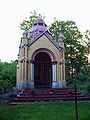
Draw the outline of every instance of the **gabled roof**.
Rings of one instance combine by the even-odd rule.
[[[60,48],[58,44],[57,45],[57,41],[56,43],[50,34],[49,31],[45,31],[42,33],[30,43],[26,46],[30,47],[33,43],[34,45],[34,41],[35,42],[41,37],[44,35],[45,35],[52,44],[59,50],[60,50]]]

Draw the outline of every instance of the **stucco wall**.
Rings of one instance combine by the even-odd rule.
[[[60,67],[59,69],[60,65],[59,66],[60,58],[60,52],[59,51],[49,39],[44,35],[41,37],[36,41],[34,41],[36,42],[32,44],[29,48],[28,54],[29,60],[29,62],[32,58],[32,56],[33,52],[37,50],[38,49],[42,48],[46,48],[52,51],[54,54],[56,58],[57,64],[57,81],[60,81]],[[52,61],[53,61],[53,60],[52,59]]]
[[[52,53],[55,55],[55,59],[51,58],[52,61],[57,61],[56,72],[57,70],[56,75],[57,79],[56,77],[58,83],[66,80],[61,80],[61,73],[62,75],[61,71],[61,67],[60,63],[61,59],[65,58],[64,57],[63,55],[64,51],[59,51],[53,43],[44,35],[43,35],[31,45],[29,47],[25,46],[22,48],[20,48],[20,53],[19,64],[18,64],[20,69],[18,70],[17,71],[17,84],[21,83],[20,84],[20,86],[23,86],[24,84],[27,85],[27,83],[30,83],[30,61],[32,60],[32,56],[34,52],[41,48],[44,48],[49,50],[53,52]],[[24,80],[23,78],[23,69],[20,68],[23,64],[25,61],[25,68],[24,72],[25,72],[24,74],[26,75],[26,59],[24,62],[24,58],[28,58],[28,62],[27,65],[28,63],[27,69],[28,75],[27,73],[28,77],[25,76]],[[20,63],[20,59],[23,59],[22,63],[21,61]]]

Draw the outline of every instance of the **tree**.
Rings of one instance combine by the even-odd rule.
[[[82,34],[81,33],[78,29],[74,21],[65,21],[57,20],[55,19],[54,21],[49,27],[50,32],[54,33],[53,34],[53,38],[57,40],[58,38],[58,36],[60,32],[64,35],[65,39],[64,40],[65,44],[65,48],[66,52],[65,51],[66,59],[68,62],[67,64],[68,70],[69,73],[69,68],[71,67],[75,69],[77,73],[80,69],[80,67],[84,65],[85,59],[84,51],[84,47],[85,46],[81,45],[79,38],[80,39],[82,38]]]
[[[15,86],[16,80],[16,72],[17,60],[13,61],[9,62],[11,63],[5,62],[1,62],[0,60],[0,90],[1,90],[5,91],[9,89],[10,87]]]
[[[90,53],[90,31],[88,30],[86,30],[86,31],[83,36],[84,36],[83,41],[86,45],[88,48],[88,53]]]
[[[58,40],[58,36],[60,32],[64,35],[65,39],[64,38],[65,46],[65,51],[66,61],[68,61],[66,65],[66,69],[67,70],[66,72],[68,76],[69,74],[70,67],[71,67],[77,72],[81,70],[79,69],[83,66],[84,66],[86,58],[85,55],[85,48],[80,42],[81,37],[82,39],[82,35],[81,33],[78,29],[78,27],[77,27],[75,22],[73,21],[63,21],[54,19],[54,21],[49,27],[49,29],[52,34],[54,39],[57,40]],[[29,20],[25,20],[19,25],[21,25],[20,27],[23,31],[24,29],[28,30],[30,29],[33,21],[34,20],[38,17],[36,16],[38,16],[36,12],[34,11],[36,13],[32,13],[30,17],[29,16]]]
[[[84,44],[86,48],[85,50],[87,51],[85,51],[86,53],[87,60],[90,55],[90,31],[88,30],[87,29],[83,36],[82,41]]]
[[[37,17],[41,16],[42,18],[41,14],[38,15],[35,10],[32,12],[31,11],[29,18],[25,18],[20,24],[20,29],[22,30],[26,30],[27,31],[31,29],[29,28],[31,28],[34,21]],[[43,16],[43,18],[44,18],[44,17]]]

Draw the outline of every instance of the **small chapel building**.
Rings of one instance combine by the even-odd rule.
[[[27,87],[34,88],[61,88],[66,86],[65,73],[65,58],[64,51],[65,53],[64,44],[64,38],[62,34],[60,32],[58,39],[59,40],[53,40],[52,33],[51,34],[47,27],[47,26],[42,18],[38,17],[34,22],[30,31],[24,31],[23,36],[21,39],[20,45],[19,48],[18,62],[17,69],[17,78],[16,85],[18,89],[22,89]]]

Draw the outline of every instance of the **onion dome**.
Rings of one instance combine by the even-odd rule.
[[[43,32],[48,30],[47,27],[47,26],[44,21],[41,17],[40,17],[36,19],[33,24],[32,27],[28,33],[27,38],[32,40],[36,38],[42,33],[43,33]]]
[[[37,18],[34,22],[30,31],[31,32],[33,32],[38,31],[43,32],[47,30],[47,26],[42,18]]]

